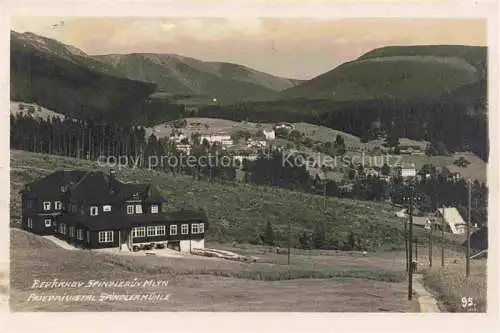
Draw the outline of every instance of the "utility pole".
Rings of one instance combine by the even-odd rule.
[[[412,248],[411,243],[409,245],[409,262],[408,279],[409,277],[408,286],[408,300],[412,300],[412,287],[413,269],[413,265]],[[409,234],[408,238],[410,243],[413,237],[412,233],[413,219],[413,187],[411,187],[410,190],[410,197],[409,218]]]
[[[404,227],[404,232],[405,250],[405,256],[406,270],[408,273],[409,267],[409,258],[408,241],[408,237],[407,230],[408,222],[405,218],[403,221]]]
[[[408,277],[408,300],[412,300],[412,290],[413,268],[414,270],[413,261],[412,247],[413,233],[413,208],[415,198],[418,202],[420,199],[419,197],[415,197],[415,185],[413,181],[409,184],[409,191],[407,195],[402,199],[409,202],[409,217],[408,240],[408,251],[409,249],[408,258],[409,262]]]
[[[470,235],[471,215],[471,186],[472,182],[469,178],[468,185],[468,211],[467,232],[467,240],[466,261],[466,277],[469,277],[470,273]]]
[[[326,209],[326,195],[327,189],[326,178],[324,181],[324,191],[323,196],[324,194],[323,199],[323,209]]]
[[[444,239],[445,221],[445,216],[444,218],[445,211],[445,207],[443,203],[442,209],[441,234],[441,267],[444,267],[444,255],[445,249]]]
[[[415,248],[415,260],[417,263],[418,259],[418,241],[417,237],[414,238]]]
[[[289,219],[288,226],[288,253],[287,251],[288,259],[288,265],[290,265],[291,257],[291,222]]]
[[[432,225],[430,225],[429,234],[428,244],[429,248],[428,250],[429,254],[429,267],[432,267],[432,258],[433,260],[432,253]]]

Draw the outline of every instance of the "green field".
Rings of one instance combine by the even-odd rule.
[[[186,255],[182,258],[169,258],[144,255],[140,256],[118,255],[81,250],[74,251],[62,249],[47,239],[13,228],[11,232],[10,307],[11,311],[165,311],[287,311],[328,312],[415,312],[419,310],[416,302],[407,301],[401,256],[391,254],[360,256],[353,254],[331,253],[294,254],[291,266],[284,265],[287,256],[260,252],[258,257],[264,257],[268,263],[246,263]],[[31,289],[34,280],[51,281],[55,278],[65,281],[75,281],[87,284],[91,280],[109,281],[160,280],[169,284],[156,287],[138,287],[122,288],[99,286],[87,288],[47,289],[37,290]],[[104,295],[112,293],[134,295],[160,294],[170,296],[166,301],[120,301],[116,300],[65,302],[50,301],[46,302],[34,300],[29,296],[74,296],[78,295],[93,296],[98,300]],[[211,248],[219,245],[208,243]]]
[[[122,169],[117,172],[117,177],[131,181],[155,183],[169,200],[171,209],[176,209],[191,206],[204,208],[207,212],[210,223],[207,237],[208,241],[258,243],[266,225],[269,221],[275,230],[276,237],[283,247],[287,239],[287,227],[290,222],[292,233],[292,246],[296,245],[300,234],[305,231],[312,232],[318,223],[324,223],[327,242],[341,246],[346,243],[351,233],[356,238],[358,246],[367,250],[402,249],[401,222],[395,217],[392,207],[385,203],[369,202],[318,196],[276,188],[237,183],[210,183],[203,181],[193,181],[191,177],[137,169]],[[20,213],[19,191],[26,182],[34,180],[57,169],[98,169],[97,164],[82,160],[17,151],[11,151],[11,214],[14,219],[18,218]],[[326,207],[322,208],[325,201]]]

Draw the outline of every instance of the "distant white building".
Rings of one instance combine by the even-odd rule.
[[[253,161],[257,160],[258,156],[259,155],[253,154],[249,154],[251,155],[237,155],[233,156],[233,161],[238,161],[241,165],[243,162],[243,160],[248,159],[246,160]]]
[[[176,142],[176,143],[180,143],[182,140],[187,139],[187,135],[186,137],[185,135],[181,133],[182,134],[176,134],[169,137],[170,140]]]
[[[417,173],[417,171],[414,164],[412,164],[408,166],[403,166],[398,168],[398,172],[400,177],[405,178],[416,177]]]
[[[200,137],[200,142],[202,143],[206,140],[211,144],[216,143],[220,143],[221,145],[228,146],[233,145],[233,140],[232,140],[230,135],[223,133],[220,133],[216,134],[201,134]]]
[[[439,208],[435,214],[443,218],[448,227],[447,229],[454,234],[465,234],[467,225],[461,215],[455,207],[445,207],[443,213],[443,208]]]
[[[247,142],[247,147],[250,148],[263,148],[267,146],[267,141],[265,140],[259,140],[249,139]]]
[[[177,144],[176,146],[177,150],[181,151],[188,155],[192,152],[191,151],[192,148],[190,144]]]
[[[268,130],[270,131],[264,130],[263,129],[263,133],[267,141],[268,140],[275,140],[275,131],[273,130]]]
[[[295,126],[293,124],[285,123],[279,123],[274,126],[275,131],[277,129],[282,129],[291,130],[295,129]]]

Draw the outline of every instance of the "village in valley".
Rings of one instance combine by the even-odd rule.
[[[327,312],[486,312],[486,262],[488,255],[488,193],[486,169],[488,158],[487,107],[485,100],[486,46],[445,45],[386,47],[371,50],[314,78],[292,80],[231,63],[203,61],[168,53],[90,55],[60,41],[33,33],[11,31],[10,180],[10,229],[11,243],[10,306],[13,311],[260,311]],[[427,86],[429,72],[458,80]],[[33,288],[41,283],[58,284],[75,287]],[[459,301],[465,294],[474,301]],[[432,303],[422,305],[422,297]]]

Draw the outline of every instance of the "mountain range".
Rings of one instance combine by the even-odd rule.
[[[30,33],[23,33],[11,32],[11,44],[17,44],[29,49],[68,61],[75,65],[86,67],[99,73],[143,82],[154,83],[157,91],[165,92],[176,95],[203,95],[212,97],[228,103],[249,100],[295,86],[302,81],[278,77],[236,64],[220,62],[208,62],[173,54],[140,53],[100,55],[92,56],[75,47],[61,43],[55,40]]]
[[[173,54],[146,53],[99,55],[92,56],[75,47],[31,33],[18,33],[11,30],[11,100],[32,101],[58,112],[79,118],[90,117],[116,121],[120,120],[136,122],[150,116],[143,113],[157,113],[150,121],[160,120],[159,113],[171,112],[170,118],[178,116],[182,109],[173,107],[175,100],[187,97],[205,96],[223,106],[245,103],[245,108],[252,108],[254,104],[263,109],[278,103],[298,114],[309,108],[304,101],[327,101],[326,108],[330,102],[353,103],[375,100],[394,100],[431,99],[456,94],[458,98],[481,100],[484,105],[487,68],[487,49],[483,47],[452,45],[406,46],[385,47],[374,50],[314,78],[304,81],[278,77],[236,64],[220,62],[209,62]],[[151,96],[165,95],[165,101],[159,101]],[[265,115],[267,120],[273,115]]]

